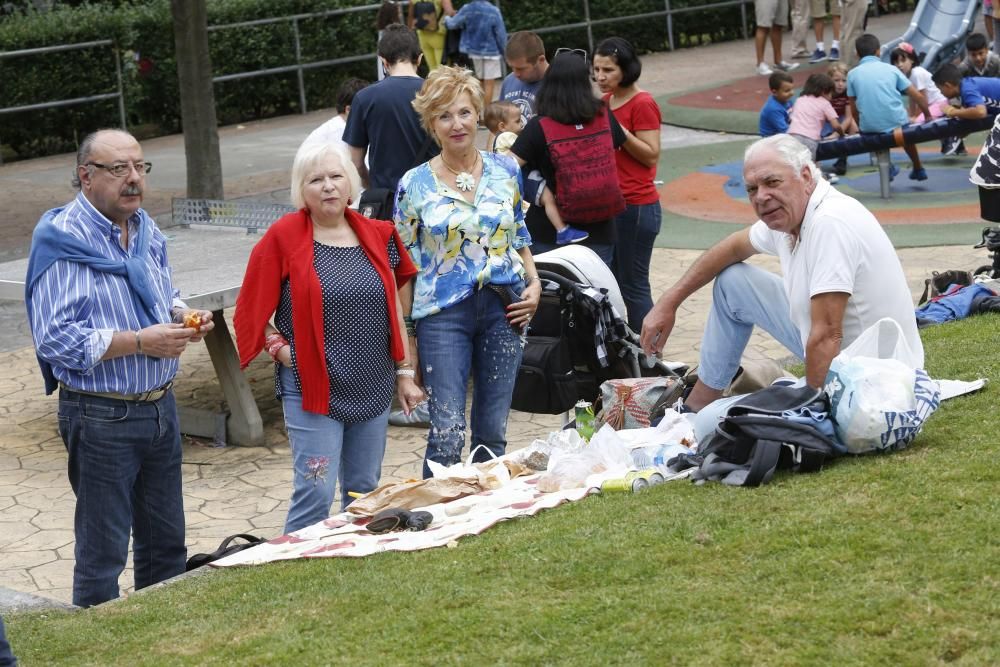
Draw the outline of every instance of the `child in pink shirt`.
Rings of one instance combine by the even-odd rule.
[[[834,82],[828,75],[820,73],[809,75],[801,94],[795,102],[790,113],[791,121],[787,132],[809,148],[814,160],[817,146],[822,134],[824,123],[828,122],[835,132],[843,136],[845,131],[830,101],[834,90]]]

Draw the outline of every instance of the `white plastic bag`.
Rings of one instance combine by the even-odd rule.
[[[873,451],[900,449],[912,442],[928,417],[936,410],[940,402],[940,388],[920,367],[920,357],[909,348],[899,324],[890,318],[883,318],[865,331],[849,346],[834,358],[826,379],[825,389],[830,397],[837,437],[851,453],[858,454]]]
[[[587,479],[594,475],[623,475],[632,465],[631,449],[617,434],[611,426],[605,424],[591,439],[590,443],[580,449],[554,449],[550,456],[548,470],[539,478],[538,487],[540,491],[545,492],[576,488],[587,485]]]

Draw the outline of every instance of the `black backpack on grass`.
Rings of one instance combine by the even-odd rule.
[[[705,459],[691,477],[697,481],[711,479],[735,486],[757,486],[769,482],[777,468],[787,468],[795,472],[819,471],[825,461],[845,452],[841,446],[811,425],[785,418],[782,414],[788,410],[798,411],[807,409],[813,412],[830,414],[829,398],[822,389],[773,385],[747,395],[730,406],[714,432],[700,443],[697,453]]]

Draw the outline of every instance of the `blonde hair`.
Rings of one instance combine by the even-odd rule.
[[[422,87],[412,103],[420,118],[423,129],[433,138],[436,143],[440,143],[433,130],[434,120],[443,113],[464,93],[468,94],[478,117],[483,112],[483,88],[472,72],[466,69],[447,66],[440,66],[429,74]]]
[[[849,71],[849,67],[845,63],[840,61],[837,61],[830,64],[827,69],[827,75],[832,78],[835,73],[839,73],[844,75],[846,77]]]
[[[331,143],[313,142],[303,144],[296,153],[291,172],[290,194],[292,203],[298,210],[305,207],[303,192],[308,175],[321,161],[329,155],[336,157],[347,177],[350,187],[350,196],[353,201],[360,201],[361,180],[358,171],[343,147]]]

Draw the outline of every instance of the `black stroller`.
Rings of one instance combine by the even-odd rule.
[[[512,408],[533,413],[559,414],[570,410],[578,400],[595,402],[601,383],[609,379],[681,375],[687,370],[684,365],[647,357],[640,348],[638,335],[629,328],[623,318],[625,305],[613,275],[597,254],[584,246],[568,246],[534,257],[543,288],[541,301],[530,326],[514,392]]]

